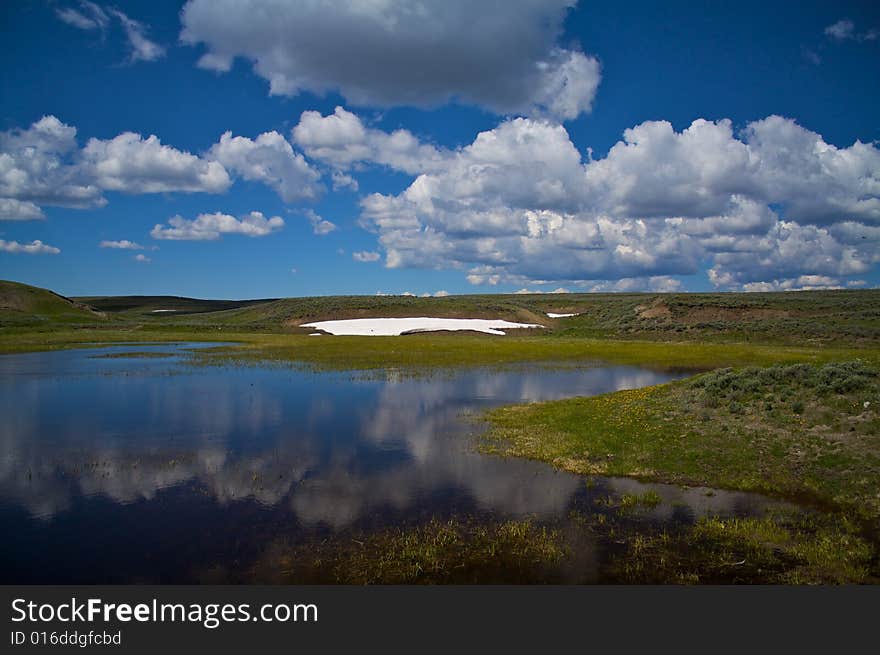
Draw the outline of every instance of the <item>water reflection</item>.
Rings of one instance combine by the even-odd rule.
[[[545,519],[563,516],[585,488],[583,479],[531,461],[499,459],[475,453],[468,435],[476,426],[461,417],[492,405],[587,395],[660,383],[671,375],[630,367],[543,369],[532,367],[466,370],[439,377],[414,379],[393,375],[363,379],[347,373],[315,373],[279,367],[195,367],[187,365],[188,345],[123,347],[4,356],[0,358],[0,520],[4,533],[17,535],[1,547],[3,581],[186,581],[188,574],[181,550],[206,561],[253,557],[266,541],[281,536],[296,538],[358,527],[406,522],[438,513],[470,512],[499,517],[530,515]],[[655,513],[731,509],[750,501],[745,494],[703,494],[670,488]],[[96,574],[95,548],[114,553],[113,573]],[[630,480],[603,480],[599,492],[640,488]],[[39,571],[22,572],[37,556],[42,561]],[[134,352],[168,355],[148,358],[118,356]]]

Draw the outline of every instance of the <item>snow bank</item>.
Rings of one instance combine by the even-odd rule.
[[[496,335],[505,335],[504,329],[531,328],[542,328],[542,325],[518,323],[500,320],[417,317],[419,318],[370,318],[322,321],[302,325],[300,327],[318,329],[334,335],[381,336],[396,336],[406,333],[432,331],[449,331],[470,330]]]
[[[546,312],[547,316],[554,319],[559,318],[571,317],[579,315],[579,313],[556,313]]]

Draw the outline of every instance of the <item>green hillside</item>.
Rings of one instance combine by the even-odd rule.
[[[72,300],[48,290],[15,282],[0,280],[0,327],[33,326],[50,326],[56,324],[93,324],[106,322],[106,315],[84,303]]]

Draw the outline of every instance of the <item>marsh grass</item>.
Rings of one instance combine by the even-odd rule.
[[[554,571],[565,556],[565,550],[560,533],[526,520],[485,523],[464,519],[432,520],[423,525],[407,528],[396,528],[333,540],[284,551],[273,564],[291,581],[354,584],[485,584],[510,582],[527,583],[554,582]]]
[[[829,516],[786,513],[761,517],[735,518],[706,517],[681,530],[638,534],[628,540],[625,549],[611,560],[607,575],[617,582],[645,584],[717,584],[722,583],[801,584],[848,584],[869,582],[877,576],[870,571],[875,558],[875,548],[858,534],[857,527],[844,519]]]
[[[128,352],[116,352],[100,354],[91,356],[92,359],[126,359],[130,358],[143,359],[160,359],[176,357],[181,353],[150,351],[130,351]]]

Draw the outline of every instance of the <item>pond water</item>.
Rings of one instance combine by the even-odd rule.
[[[0,356],[0,583],[136,583],[244,582],[273,542],[301,543],[389,526],[416,525],[434,517],[468,516],[492,521],[523,517],[558,526],[576,509],[604,496],[655,490],[663,501],[642,516],[649,522],[691,521],[706,513],[745,515],[760,511],[767,501],[757,495],[641,483],[624,479],[597,478],[590,482],[537,462],[482,455],[473,446],[480,425],[467,417],[494,405],[596,394],[665,382],[677,375],[628,366],[546,367],[537,365],[453,370],[430,376],[403,376],[391,370],[368,375],[349,372],[314,372],[287,366],[197,366],[190,359],[196,344],[134,345]],[[595,580],[603,555],[600,543],[583,543],[576,580]]]

